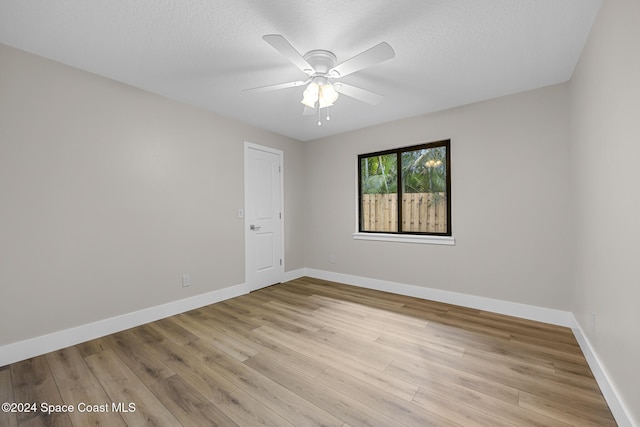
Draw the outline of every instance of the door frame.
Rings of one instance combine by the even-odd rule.
[[[244,143],[244,167],[243,171],[244,187],[244,207],[245,211],[244,220],[245,252],[245,285],[249,292],[257,290],[270,285],[259,286],[248,282],[249,277],[248,252],[250,248],[249,235],[248,231],[250,224],[250,220],[246,214],[246,209],[248,198],[248,179],[247,175],[248,167],[248,156],[249,150],[257,150],[277,155],[279,157],[280,175],[279,173],[280,183],[279,187],[280,195],[280,205],[279,207],[281,215],[280,222],[280,252],[279,257],[281,262],[278,268],[279,278],[281,281],[284,277],[285,257],[285,251],[284,246],[285,242],[284,235],[284,221],[285,217],[284,204],[284,152],[280,150],[246,141]]]

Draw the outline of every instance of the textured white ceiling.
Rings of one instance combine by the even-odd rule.
[[[602,0],[325,0],[321,2],[287,0],[0,0],[0,43],[14,47],[301,140],[307,140],[566,81],[571,76]],[[374,107],[341,95],[332,110],[332,119],[318,128],[315,117],[302,117],[302,87],[266,93],[244,93],[241,89],[302,79],[306,76],[261,38],[266,34],[282,34],[302,54],[313,49],[332,50],[341,62],[385,40],[395,49],[396,58],[345,77],[344,82],[386,95],[382,103]]]

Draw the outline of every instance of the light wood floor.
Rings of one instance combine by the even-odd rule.
[[[246,426],[458,426],[607,426],[616,425],[570,329],[448,305],[307,278],[303,278],[126,331],[0,368],[0,402],[38,403],[37,413],[0,413],[0,426],[86,426],[199,425]],[[39,403],[74,405],[74,412],[43,416]],[[108,413],[78,412],[86,404],[109,409]],[[113,404],[129,409],[136,411],[114,412]]]

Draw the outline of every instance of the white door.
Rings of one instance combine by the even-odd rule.
[[[282,212],[282,161],[283,155],[282,151],[245,142],[245,241],[246,283],[250,290],[254,290],[280,282],[284,272],[283,247]]]

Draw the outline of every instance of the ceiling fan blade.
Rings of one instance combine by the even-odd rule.
[[[311,108],[307,106],[305,106],[303,110],[303,116],[308,116],[312,115],[316,113],[316,109],[315,108]]]
[[[336,66],[329,71],[329,76],[341,77],[382,62],[394,57],[395,53],[392,47],[387,42],[383,42],[363,52]]]
[[[305,81],[297,81],[277,84],[258,87],[246,89],[243,89],[243,93],[244,92],[250,91],[258,93],[271,91],[301,86],[309,82],[309,80]]]
[[[270,35],[264,35],[262,40],[264,40],[286,57],[297,67],[304,72],[310,75],[314,72],[313,68],[303,57],[282,35],[276,34],[272,34]]]
[[[343,83],[338,82],[333,84],[338,93],[342,94],[361,101],[372,105],[376,105],[380,103],[384,98],[384,96],[361,88]]]

